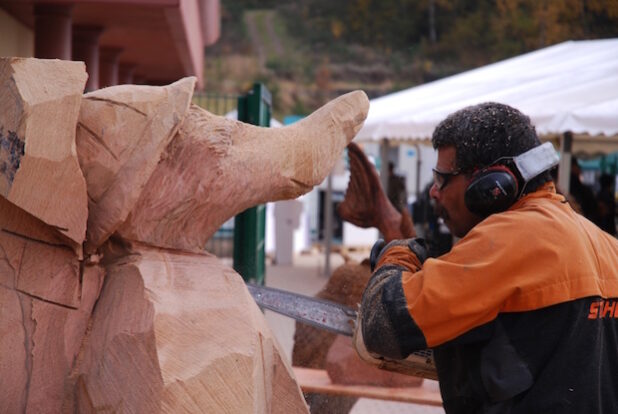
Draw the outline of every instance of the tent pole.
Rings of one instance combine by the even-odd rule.
[[[389,143],[388,139],[384,138],[380,144],[380,157],[381,161],[380,166],[380,179],[384,192],[387,193],[388,189],[388,162],[389,164],[388,153]]]
[[[332,173],[327,176],[327,190],[325,195],[324,210],[324,247],[325,255],[324,276],[330,277],[330,257],[332,248],[333,228],[333,211],[332,200],[333,184]]]
[[[416,182],[416,199],[419,200],[422,192],[420,187],[421,179],[421,170],[422,162],[420,146],[417,142],[415,145],[417,156],[417,161]]]
[[[573,134],[569,130],[561,136],[559,169],[558,174],[558,187],[565,195],[569,193],[570,189],[570,175],[571,167]]]

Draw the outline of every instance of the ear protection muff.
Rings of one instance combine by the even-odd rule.
[[[516,200],[519,194],[519,186],[518,181],[514,173],[507,167],[503,165],[493,165],[476,171],[472,176],[470,182],[465,192],[464,199],[467,208],[472,212],[482,217],[486,217],[492,214],[507,210]]]
[[[480,169],[473,174],[464,196],[466,206],[472,212],[483,217],[506,210],[517,200],[531,179],[559,164],[559,158],[553,146],[549,141],[531,149],[515,157],[503,157],[497,160],[488,167]],[[508,163],[512,168],[507,167],[504,163]],[[519,189],[521,182],[522,190]]]

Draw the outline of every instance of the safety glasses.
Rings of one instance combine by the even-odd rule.
[[[451,178],[456,176],[460,174],[461,170],[458,169],[450,172],[443,172],[433,168],[433,174],[434,184],[439,191],[443,190],[448,183]]]

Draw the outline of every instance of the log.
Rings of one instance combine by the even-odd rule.
[[[87,197],[85,181],[78,162],[75,141],[75,127],[80,108],[82,95],[87,77],[84,63],[21,58],[0,58],[0,195],[13,205],[28,213],[52,228],[45,230],[35,230],[30,226],[11,221],[5,217],[0,221],[0,225],[16,233],[33,238],[41,237],[46,241],[63,242],[79,254],[85,237],[87,214]]]
[[[212,255],[175,252],[139,244],[132,244],[126,248],[115,246],[105,253],[107,274],[105,284],[96,307],[76,378],[76,404],[79,412],[93,412],[112,407],[119,412],[188,412],[245,413],[254,412],[287,413],[308,412],[290,365],[283,358],[283,353],[239,275]]]
[[[400,388],[407,387],[419,387],[423,382],[423,378],[403,374],[380,369],[361,360],[353,346],[351,338],[340,335],[338,335],[330,347],[327,354],[325,363],[326,371],[333,384],[362,385],[370,385],[384,387]]]
[[[89,211],[86,250],[92,253],[107,240],[125,220],[135,205],[146,183],[160,160],[164,150],[177,131],[188,110],[196,81],[194,77],[188,77],[164,87],[121,85],[94,91],[84,96],[77,126],[77,150],[81,167],[87,183],[89,200],[88,205]]]
[[[362,126],[368,110],[368,99],[363,91],[355,91],[333,100],[299,122],[289,126],[275,129],[258,127],[213,115],[195,105],[191,108],[177,135],[167,149],[167,154],[152,175],[127,221],[118,229],[118,233],[124,238],[163,247],[194,251],[200,251],[214,232],[228,219],[250,207],[264,202],[295,198],[309,191],[324,180],[344,149]]]

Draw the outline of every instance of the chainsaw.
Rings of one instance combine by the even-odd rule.
[[[318,328],[325,329],[335,333],[351,337],[353,336],[357,317],[357,310],[338,303],[273,288],[247,283],[247,288],[260,308],[270,310]],[[405,360],[392,360],[381,358],[372,363],[382,369],[431,379],[438,379],[432,351],[427,349],[411,353]]]

